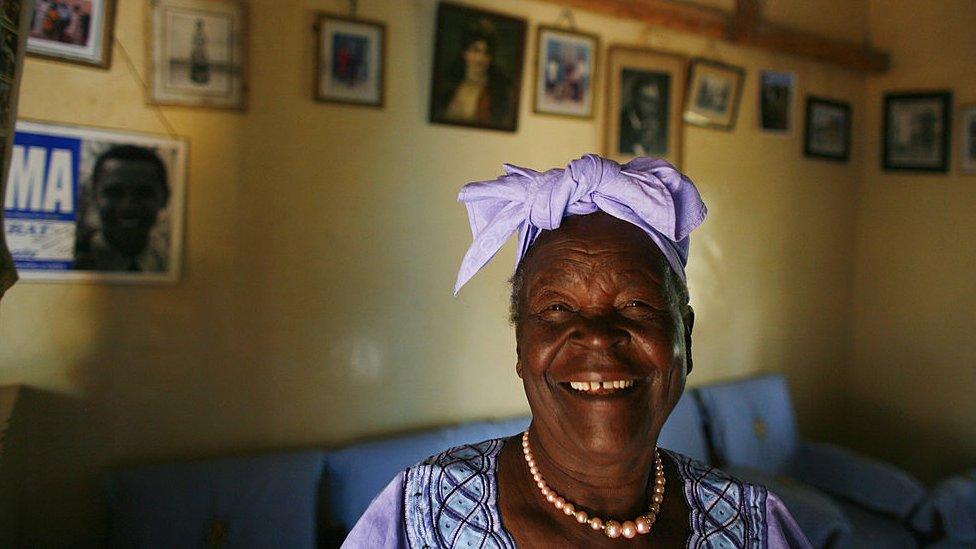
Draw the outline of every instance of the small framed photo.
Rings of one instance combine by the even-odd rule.
[[[583,118],[592,118],[594,113],[595,68],[598,56],[599,38],[595,35],[576,32],[553,27],[542,26],[538,27],[538,41],[536,54],[536,75],[534,112],[541,114],[561,115]]]
[[[890,93],[885,95],[884,116],[883,168],[887,170],[909,170],[943,172],[948,170],[952,94],[947,91],[935,92],[907,93]]]
[[[850,155],[851,127],[851,108],[848,103],[815,97],[807,97],[804,145],[804,151],[807,156],[842,161],[848,160]]]
[[[28,54],[46,58],[83,64],[104,68],[109,67],[113,33],[115,0],[36,0],[31,13],[26,50]],[[2,16],[12,21],[12,25],[16,28],[16,15],[23,0],[5,0]]]
[[[684,118],[686,122],[697,126],[729,130],[734,129],[745,71],[741,68],[705,59],[696,59],[692,61],[691,66]]]
[[[382,107],[384,98],[385,49],[385,27],[384,23],[342,17],[321,13],[318,17],[317,26],[315,97],[318,101],[377,107]]]
[[[795,82],[795,77],[792,73],[772,71],[760,71],[760,125],[761,129],[768,132],[789,133],[792,129],[792,122]]]
[[[246,8],[236,0],[154,0],[151,4],[150,66],[151,70],[150,102],[156,104],[206,107],[243,110],[246,105]]]
[[[682,96],[687,68],[687,59],[678,55],[650,50],[613,46],[608,52],[607,91],[607,116],[605,140],[605,155],[623,163],[637,156],[651,156],[664,158],[680,168],[682,135]]]
[[[976,104],[965,105],[961,110],[960,123],[960,172],[966,174],[976,174]]]
[[[522,19],[441,1],[438,7],[429,119],[432,123],[456,125],[514,132],[517,128],[526,31],[526,22]]]

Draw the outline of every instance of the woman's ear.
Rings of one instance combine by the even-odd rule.
[[[685,345],[686,347],[686,374],[691,372],[693,367],[692,350],[692,334],[695,316],[693,308],[688,304],[683,315]]]

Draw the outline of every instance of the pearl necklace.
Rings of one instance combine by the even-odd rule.
[[[575,517],[576,521],[581,524],[588,524],[594,530],[602,530],[608,538],[617,538],[621,536],[628,539],[634,538],[638,534],[647,534],[656,520],[656,516],[663,501],[665,478],[663,467],[659,452],[655,449],[655,482],[650,506],[648,512],[635,518],[634,520],[621,523],[615,520],[604,520],[598,517],[589,517],[587,513],[561,496],[548,486],[538,469],[529,445],[528,430],[522,434],[522,450],[532,478],[547,501],[566,515]]]

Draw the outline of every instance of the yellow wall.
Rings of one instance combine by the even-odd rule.
[[[469,241],[466,216],[454,199],[460,184],[497,175],[504,161],[540,168],[556,166],[601,147],[602,112],[593,122],[544,117],[531,113],[531,65],[523,84],[520,129],[514,134],[429,125],[426,121],[436,1],[360,1],[360,16],[385,20],[389,29],[387,108],[376,110],[315,103],[310,99],[313,9],[345,10],[345,1],[259,0],[251,2],[251,101],[247,114],[168,108],[163,112],[191,144],[184,279],[176,287],[18,284],[0,306],[0,383],[24,383],[43,390],[31,435],[36,451],[26,480],[29,540],[95,539],[103,529],[95,482],[104,465],[286,446],[316,445],[418,426],[527,412],[514,372],[513,336],[505,318],[511,244],[454,299],[450,294],[457,265]],[[813,62],[728,46],[577,11],[580,28],[599,33],[606,43],[642,44],[739,64],[748,70],[737,128],[732,132],[686,128],[684,168],[698,184],[712,213],[694,241],[689,278],[697,314],[693,384],[769,371],[789,373],[803,430],[817,438],[831,438],[839,419],[841,379],[847,364],[850,294],[858,185],[869,133],[863,76]],[[30,59],[25,68],[21,110],[23,117],[158,132],[164,131],[117,49],[110,72]],[[850,101],[854,107],[855,146],[849,164],[805,160],[799,129],[786,138],[757,131],[757,73],[762,68],[795,71],[799,98],[809,93]],[[120,0],[116,30],[143,75],[144,1]],[[555,23],[561,10],[549,4],[520,0],[479,0],[473,3],[528,18],[533,25]],[[849,9],[846,0],[820,0],[821,13]],[[784,20],[800,19],[788,4],[774,8]],[[843,38],[860,41],[861,27]],[[800,101],[793,122],[802,127]],[[534,31],[526,60],[534,56]]]
[[[883,96],[887,91],[952,90],[956,107],[976,103],[976,76],[971,57],[976,50],[976,6],[969,0],[930,2],[921,10],[915,1],[870,1],[870,27],[873,43],[891,52],[894,60],[890,73],[868,79],[865,96],[866,150],[860,195],[849,399],[853,408],[847,434],[851,444],[902,465],[929,479],[970,468],[976,461],[976,341],[973,335],[976,305],[976,175],[959,175],[959,127],[953,127],[950,173],[935,176],[881,171],[881,134]]]

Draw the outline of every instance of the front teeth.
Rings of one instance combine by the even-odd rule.
[[[571,389],[572,388],[579,391],[596,391],[601,389],[608,390],[622,389],[630,387],[634,385],[634,380],[611,380],[613,381],[593,382],[570,382]]]

